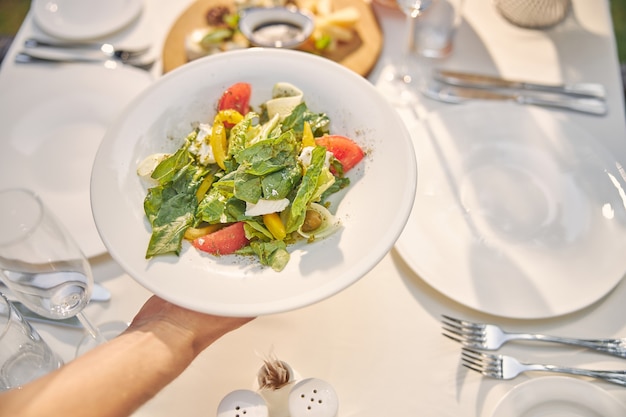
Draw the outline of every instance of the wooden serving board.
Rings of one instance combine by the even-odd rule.
[[[333,0],[333,6],[335,10],[350,6],[356,7],[360,14],[360,19],[354,28],[357,34],[351,42],[342,44],[332,53],[321,53],[303,45],[302,50],[318,54],[341,64],[363,76],[367,76],[377,61],[381,51],[383,42],[382,34],[377,20],[371,6],[363,0]],[[207,27],[205,16],[207,11],[212,7],[221,5],[232,6],[232,0],[196,0],[188,9],[184,11],[171,28],[165,42],[162,56],[163,60],[163,73],[168,72],[188,62],[184,44],[187,35],[196,29]]]

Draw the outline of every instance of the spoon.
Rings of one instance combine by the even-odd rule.
[[[91,296],[90,301],[97,302],[108,302],[111,298],[111,292],[105,287],[98,283],[94,283]],[[10,298],[10,291],[3,282],[0,281],[0,291]]]

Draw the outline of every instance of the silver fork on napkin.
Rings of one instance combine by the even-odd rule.
[[[533,371],[539,371],[552,372],[582,376],[600,379],[615,384],[622,386],[626,386],[626,371],[622,370],[613,371],[605,370],[591,370],[553,365],[524,363],[511,356],[488,354],[463,347],[461,357],[462,365],[485,376],[498,379],[505,380],[512,379],[524,372]]]
[[[496,350],[509,341],[520,340],[546,342],[557,343],[582,347],[619,357],[626,358],[626,339],[583,339],[571,338],[529,333],[516,333],[506,332],[496,325],[471,322],[442,314],[442,321],[443,335],[462,344],[465,347],[486,350]]]

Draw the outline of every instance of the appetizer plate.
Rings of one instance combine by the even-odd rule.
[[[97,227],[110,253],[132,277],[154,293],[174,303],[202,312],[234,316],[253,316],[291,310],[322,300],[349,286],[373,268],[392,247],[403,228],[413,203],[417,178],[415,158],[409,133],[396,112],[367,80],[337,63],[305,52],[277,49],[253,48],[218,54],[192,62],[165,75],[138,97],[106,135],[96,157],[92,178],[92,206]],[[281,273],[259,265],[255,258],[232,255],[216,257],[198,251],[185,242],[180,257],[173,255],[144,259],[151,231],[142,208],[147,189],[136,173],[137,165],[148,155],[158,152],[172,152],[178,148],[195,123],[213,120],[217,101],[225,89],[236,82],[249,82],[252,86],[251,105],[257,105],[271,97],[272,88],[276,82],[289,82],[303,90],[306,103],[313,110],[327,113],[331,121],[331,132],[352,137],[368,154],[349,174],[352,183],[332,201],[331,209],[344,226],[337,233],[311,244],[303,243],[288,247],[292,259]]]
[[[0,143],[0,188],[23,187],[35,191],[66,226],[78,242],[85,255],[89,257],[101,254],[106,250],[99,236],[92,216],[89,196],[91,167],[100,142],[107,128],[130,101],[153,80],[145,71],[131,68],[107,69],[98,65],[75,64],[70,66],[49,67],[43,70],[37,66],[25,67],[2,79],[0,102],[0,123],[3,127],[3,139]]]
[[[341,45],[333,51],[325,52],[323,56],[347,67],[364,76],[370,72],[378,60],[383,44],[383,35],[374,12],[370,4],[361,0],[332,0],[333,11],[348,7],[357,8],[360,17],[355,26],[356,36],[352,40]],[[207,27],[206,16],[207,11],[212,7],[221,6],[231,7],[235,4],[234,0],[195,0],[178,18],[170,30],[165,41],[162,57],[163,61],[163,71],[167,72],[188,62],[185,46],[185,40],[188,35],[195,30]],[[313,51],[310,45],[305,44],[299,48],[311,52]]]
[[[526,319],[558,316],[586,307],[606,295],[622,278],[626,269],[626,194],[626,186],[621,165],[584,130],[552,113],[542,109],[512,104],[486,103],[454,107],[435,113],[414,129],[424,133],[414,141],[420,169],[420,179],[414,207],[406,227],[396,245],[398,252],[419,276],[437,290],[462,304],[482,312],[505,317]]]
[[[125,27],[134,21],[141,13],[143,6],[142,0],[108,0],[104,1],[90,0],[33,0],[32,8],[34,21],[43,31],[52,36],[69,40],[86,40],[99,38],[113,33]]]
[[[548,376],[529,380],[517,386],[501,399],[491,417],[559,417],[563,416],[576,417],[623,417],[626,413],[626,407],[605,390],[589,382],[570,377]]]

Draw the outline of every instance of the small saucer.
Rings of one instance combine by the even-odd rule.
[[[589,382],[569,377],[555,376],[544,377],[531,379],[517,386],[501,399],[491,417],[507,417],[511,416],[522,417],[557,417],[561,416],[576,417],[620,417],[625,415],[626,409],[618,400],[605,390]]]
[[[255,46],[263,47],[286,48],[295,48],[303,44],[311,35],[314,28],[314,22],[311,16],[296,9],[287,7],[260,7],[246,9],[240,13],[239,27],[243,35]]]
[[[52,36],[62,39],[79,41],[97,39],[111,34],[129,25],[138,18],[143,9],[143,0],[109,0],[105,1],[67,0],[34,0],[32,8],[34,21],[43,31]]]

